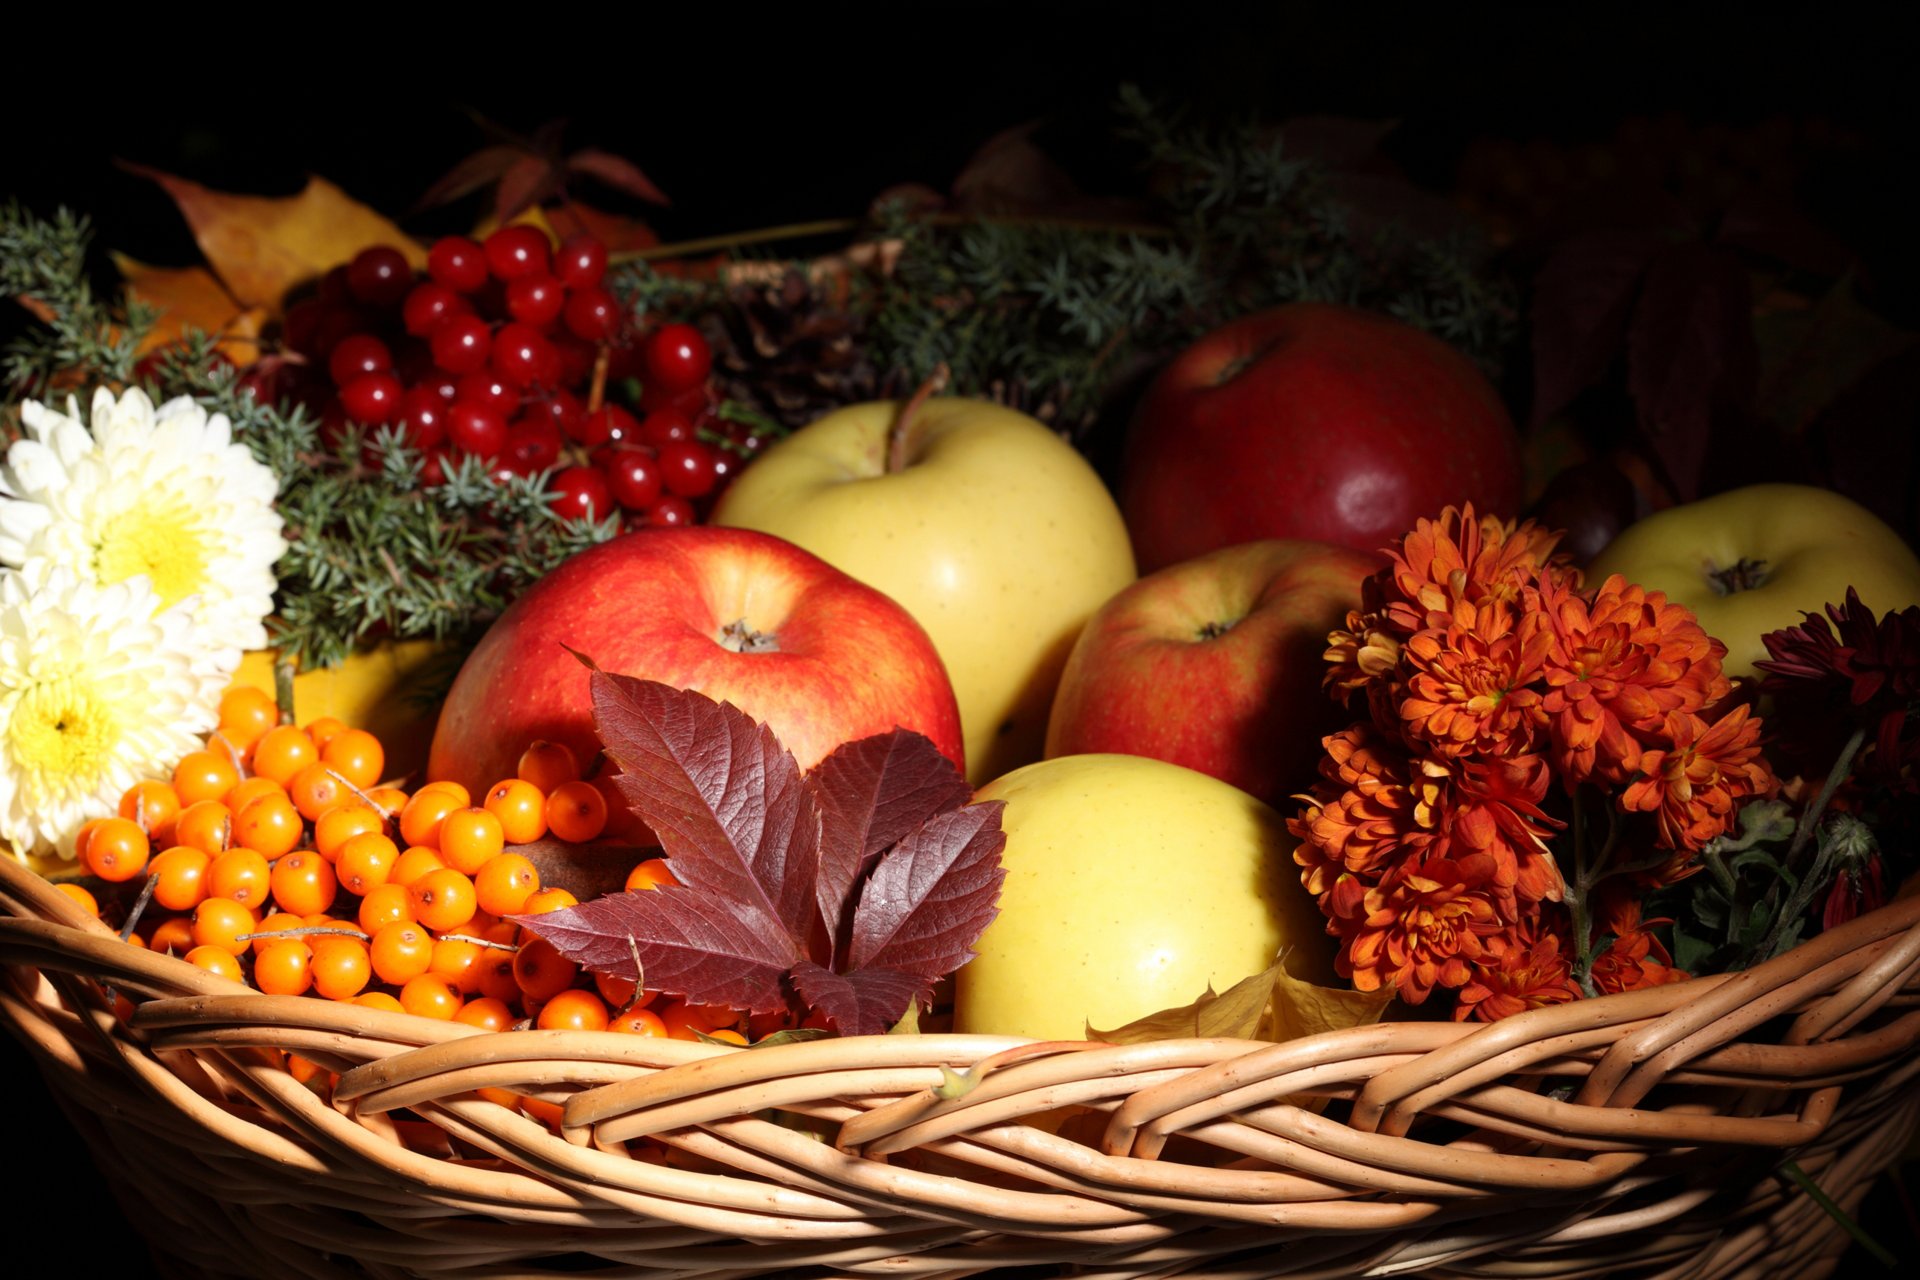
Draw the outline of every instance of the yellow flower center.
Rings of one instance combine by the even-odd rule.
[[[100,582],[110,585],[139,574],[147,575],[164,608],[203,589],[212,552],[197,513],[183,498],[173,496],[130,508],[107,519],[95,549],[94,569]]]
[[[28,778],[46,787],[56,781],[84,788],[110,758],[120,734],[119,716],[97,692],[65,675],[30,687],[16,704],[10,719],[9,734],[14,762]]]

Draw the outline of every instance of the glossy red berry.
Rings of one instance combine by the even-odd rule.
[[[692,504],[684,498],[668,495],[661,498],[647,513],[646,524],[658,527],[678,527],[692,525],[695,521],[695,514]]]
[[[482,402],[458,400],[447,412],[447,435],[451,444],[464,452],[486,458],[496,457],[506,445],[507,425],[504,416],[497,407]]]
[[[385,343],[368,334],[357,333],[338,339],[328,358],[328,372],[336,386],[343,386],[364,375],[390,371],[393,366],[391,353]]]
[[[489,367],[497,376],[510,385],[521,387],[551,384],[559,376],[558,355],[550,341],[533,326],[517,322],[504,324],[495,334],[492,350],[489,356]]]
[[[405,256],[397,249],[387,246],[378,246],[363,250],[348,264],[346,281],[349,290],[355,299],[370,306],[386,308],[398,305],[412,287],[415,275]]]
[[[505,281],[548,271],[550,258],[549,243],[545,234],[531,226],[513,225],[498,229],[488,236],[483,246],[488,268],[495,278]]]
[[[428,280],[415,285],[407,295],[402,305],[402,323],[407,332],[417,337],[427,337],[446,319],[464,310],[465,305],[460,295],[447,286],[436,281]]]
[[[509,426],[506,445],[501,458],[519,474],[534,474],[551,468],[559,462],[561,445],[560,437],[550,424],[534,419],[521,418]]]
[[[331,268],[322,275],[318,288],[319,298],[325,302],[335,304],[351,304],[354,300],[348,281],[348,264],[340,264]]]
[[[574,292],[565,300],[564,315],[565,326],[571,333],[588,342],[606,341],[613,333],[620,319],[619,306],[611,294],[599,287],[587,287]]]
[[[713,491],[718,478],[712,450],[698,442],[686,441],[667,444],[658,451],[664,487],[671,493],[688,499],[702,497]]]
[[[611,514],[615,505],[606,479],[595,468],[584,466],[570,466],[562,469],[552,477],[550,485],[554,493],[550,506],[562,519],[584,519],[596,522]]]
[[[690,442],[695,438],[694,429],[689,419],[677,410],[665,409],[650,413],[639,423],[638,436],[640,441],[658,450],[670,444]]]
[[[558,280],[544,272],[516,277],[508,282],[505,294],[506,310],[515,320],[538,329],[544,329],[558,319],[568,300],[566,293]]]
[[[503,422],[514,415],[521,402],[520,391],[490,372],[483,371],[466,375],[458,381],[455,400],[489,404],[501,413]]]
[[[652,452],[635,447],[618,447],[602,452],[597,459],[613,498],[628,512],[644,512],[660,499],[663,491],[663,481],[659,465]]]
[[[582,232],[570,235],[563,241],[554,257],[553,268],[555,276],[571,291],[590,288],[598,284],[604,274],[607,264],[607,251],[605,245],[593,236]]]
[[[340,388],[340,401],[348,416],[355,422],[364,425],[386,424],[398,416],[404,389],[398,377],[388,371],[360,375]]]
[[[638,440],[639,422],[623,408],[609,404],[594,412],[583,416],[568,433],[574,439],[590,448],[609,443]]]
[[[485,284],[489,277],[486,258],[482,246],[465,236],[453,235],[442,238],[433,245],[429,253],[428,270],[434,280],[461,294],[472,293]]]
[[[485,369],[492,347],[491,329],[483,319],[471,314],[460,314],[447,317],[433,331],[429,340],[434,362],[437,367],[451,374],[472,374]]]
[[[406,391],[401,401],[399,417],[406,430],[408,441],[415,449],[428,450],[443,442],[446,437],[447,420],[449,405],[432,386],[414,386]]]
[[[670,324],[661,327],[648,337],[644,351],[645,382],[670,393],[678,393],[698,387],[705,382],[711,366],[711,351],[705,339],[690,324]]]

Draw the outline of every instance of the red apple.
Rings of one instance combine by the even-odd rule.
[[[1382,315],[1334,305],[1301,303],[1249,316],[1214,331],[1169,363],[1152,383],[1136,415],[1123,462],[1118,496],[1143,573],[1225,546],[1265,538],[1303,538],[1374,552],[1447,505],[1471,502],[1482,512],[1516,515],[1524,493],[1517,432],[1493,387],[1466,357],[1434,337]]]
[[[1310,785],[1323,738],[1352,719],[1320,689],[1327,637],[1360,602],[1360,582],[1379,566],[1373,557],[1342,547],[1296,540],[1269,540],[1221,549],[1146,576],[1112,598],[1090,619],[1071,652],[1053,705],[1045,754],[1117,753],[1149,756],[1211,775],[1268,801],[1277,801]]]
[[[638,531],[580,553],[536,583],[496,620],[459,672],[440,715],[427,768],[430,778],[458,780],[475,794],[513,773],[520,753],[535,738],[563,742],[585,763],[600,749],[592,723],[588,670],[568,649],[592,658],[602,669],[699,690],[769,724],[805,770],[845,741],[904,727],[924,734],[958,766],[965,767],[957,704],[942,664],[924,630],[894,601],[781,538],[746,530],[696,526]]]

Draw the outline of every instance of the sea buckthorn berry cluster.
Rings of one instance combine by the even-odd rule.
[[[324,998],[499,1030],[528,1026],[746,1043],[744,1014],[669,1000],[626,979],[586,972],[507,918],[576,906],[576,896],[562,885],[544,885],[537,861],[516,848],[547,836],[570,842],[595,841],[607,826],[606,800],[565,745],[530,743],[511,777],[476,798],[455,782],[429,782],[411,791],[381,781],[384,753],[374,736],[332,720],[283,725],[264,692],[236,687],[222,701],[220,723],[206,748],[187,754],[167,779],[142,781],[126,791],[116,816],[88,823],[77,839],[84,866],[109,889],[110,913],[151,887],[130,941],[271,995]],[[663,858],[637,863],[624,885],[635,892],[677,883]],[[327,1072],[291,1058],[288,1066],[323,1095],[330,1086]],[[88,914],[102,916],[100,900],[82,884],[59,887]]]
[[[449,466],[465,456],[481,458],[496,477],[548,475],[553,506],[562,517],[602,520],[619,513],[630,526],[691,524],[763,439],[720,414],[711,386],[712,350],[697,328],[669,323],[643,331],[606,285],[608,250],[597,238],[579,233],[556,243],[533,225],[506,225],[480,240],[452,234],[431,246],[425,272],[416,274],[398,249],[373,246],[323,277],[317,295],[288,308],[282,339],[302,360],[287,365],[292,385],[274,390],[306,402],[334,440],[350,425],[368,429],[395,425],[424,457],[423,480],[443,484]],[[604,389],[638,380],[642,391],[632,407],[603,402]]]

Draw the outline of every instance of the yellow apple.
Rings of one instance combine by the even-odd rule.
[[[1280,947],[1289,947],[1295,977],[1332,983],[1332,945],[1313,899],[1300,884],[1283,818],[1270,806],[1222,781],[1170,763],[1138,756],[1092,754],[1058,757],[1017,770],[982,789],[977,798],[1004,800],[1005,878],[999,912],[956,977],[955,1030],[1054,1039],[1082,1039],[1088,1024],[1108,1030],[1155,1011],[1190,1003],[1211,986],[1217,993],[1271,965]]]
[[[713,523],[755,529],[785,538],[898,601],[931,636],[958,697],[969,778],[977,783],[1040,757],[1054,688],[1072,645],[1090,613],[1136,577],[1129,539],[1115,503],[1092,468],[1056,434],[1026,415],[980,400],[937,397],[914,404],[871,402],[830,413],[771,448],[733,483],[713,515]]]
[[[1724,668],[1729,676],[1754,676],[1754,662],[1768,657],[1761,638],[1765,633],[1799,624],[1804,613],[1819,613],[1826,603],[1843,603],[1849,585],[1877,616],[1920,602],[1920,560],[1898,535],[1869,511],[1832,491],[1800,485],[1763,483],[1667,509],[1627,527],[1600,553],[1586,572],[1589,587],[1616,573],[1693,610],[1707,632],[1728,646]]]

